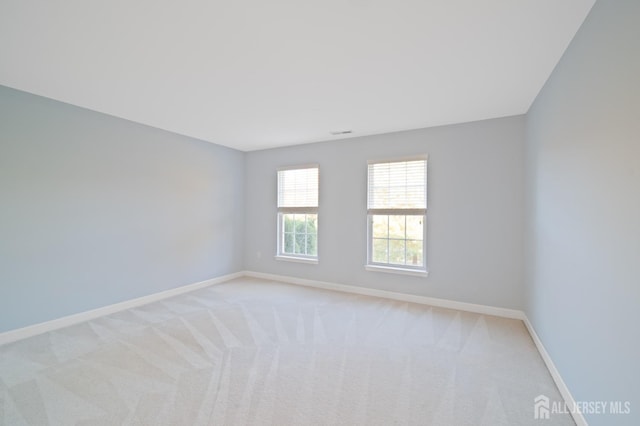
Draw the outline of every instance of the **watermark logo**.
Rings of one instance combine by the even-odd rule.
[[[564,401],[552,401],[545,395],[541,394],[534,398],[534,419],[549,419],[551,415],[558,414],[614,414],[619,415],[631,413],[631,403],[628,401],[579,401],[569,404]]]
[[[544,395],[538,395],[534,400],[534,419],[549,419],[550,413],[550,408],[549,403],[550,401],[548,397]]]

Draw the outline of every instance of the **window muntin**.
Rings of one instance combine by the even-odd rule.
[[[426,159],[411,159],[411,160],[377,162],[368,163],[368,261],[369,265],[422,271],[426,271],[425,241],[426,229]]]
[[[278,170],[278,192],[277,196],[278,212],[278,241],[277,256],[280,257],[316,260],[318,255],[318,241],[317,237],[318,221],[319,167],[315,166],[304,166]]]

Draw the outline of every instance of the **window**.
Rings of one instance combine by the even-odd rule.
[[[277,196],[278,216],[277,220],[278,238],[278,245],[277,258],[305,261],[316,263],[318,256],[318,203],[319,169],[317,165],[294,168],[290,168],[278,170],[278,192]]]
[[[422,274],[426,273],[426,256],[425,249],[427,198],[426,184],[427,164],[426,158],[397,161],[370,162],[368,166],[368,260],[367,269],[385,269],[391,271],[407,271]]]

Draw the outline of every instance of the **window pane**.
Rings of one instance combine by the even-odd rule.
[[[388,263],[388,239],[378,239],[374,238],[372,242],[372,261],[378,263]]]
[[[291,233],[285,233],[284,236],[284,248],[283,252],[286,253],[290,253],[288,254],[294,253],[294,235]]]
[[[389,216],[389,238],[405,239],[405,216],[401,216]]]
[[[317,236],[313,234],[309,234],[308,236],[307,234],[307,255],[316,256],[317,256]]]
[[[406,245],[406,251],[407,255],[406,264],[413,266],[423,266],[423,241],[407,240]]]
[[[281,252],[282,254],[292,254],[313,256],[317,256],[317,214],[282,214],[284,231]]]
[[[295,214],[294,216],[295,220],[294,225],[294,231],[296,234],[300,233],[304,234],[305,232],[305,215],[303,214]]]
[[[295,236],[295,253],[298,254],[307,254],[305,253],[306,241],[305,234],[300,234],[296,233]]]
[[[306,233],[311,234],[316,234],[317,232],[317,215],[313,214],[308,214],[310,215],[306,215]]]
[[[389,240],[389,263],[392,264],[405,265],[405,240]]]
[[[388,216],[384,215],[374,215],[372,218],[372,233],[374,238],[388,238]]]
[[[285,214],[283,215],[284,227],[284,232],[293,232],[294,228],[294,215],[289,214]]]
[[[406,238],[414,240],[422,240],[424,234],[423,230],[423,226],[424,216],[417,216],[406,216]]]

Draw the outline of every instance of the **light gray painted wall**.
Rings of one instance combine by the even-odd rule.
[[[246,153],[246,191],[245,268],[249,270],[455,300],[519,309],[523,307],[523,183],[524,116],[508,118],[283,148]],[[427,243],[429,276],[425,278],[366,271],[366,192],[367,160],[401,157],[428,153],[428,232]],[[319,265],[291,263],[274,259],[276,248],[276,171],[277,167],[318,162],[320,167],[319,248]]]
[[[640,418],[640,250],[640,2],[636,0],[599,1],[594,7],[529,112],[527,118],[527,259],[526,312],[576,400],[631,400],[633,413],[625,416],[586,415],[590,425],[639,425]]]
[[[111,304],[242,270],[244,153],[9,89],[0,86],[0,332]]]

